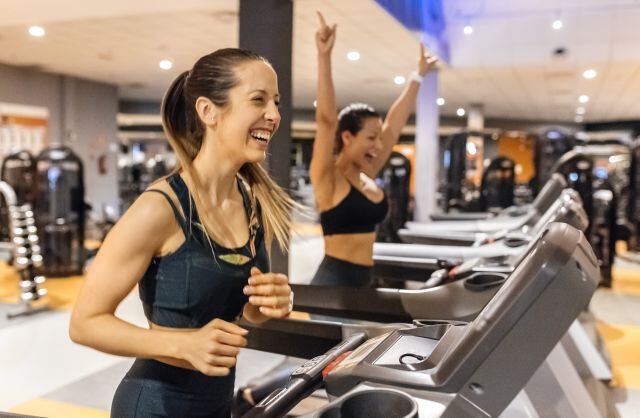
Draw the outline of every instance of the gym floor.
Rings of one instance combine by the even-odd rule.
[[[48,290],[47,303],[53,309],[36,315],[7,320],[5,314],[17,307],[17,276],[10,267],[0,264],[0,381],[0,410],[37,416],[73,418],[107,417],[112,397],[116,387],[133,360],[100,353],[91,349],[74,344],[69,340],[67,330],[70,312],[82,281],[81,277],[47,280],[45,286]],[[598,327],[608,347],[612,361],[614,378],[611,385],[612,396],[622,417],[635,417],[640,409],[640,357],[637,353],[640,342],[640,265],[619,257],[614,268],[613,289],[599,289],[592,300],[591,309],[598,320]],[[316,226],[302,226],[300,235],[294,239],[290,256],[290,277],[292,282],[305,283],[309,281],[322,257],[322,239]],[[282,361],[283,357],[245,349],[239,356],[236,384],[240,385],[255,376],[259,376]],[[117,313],[120,317],[142,326],[147,325],[135,290],[120,306]]]

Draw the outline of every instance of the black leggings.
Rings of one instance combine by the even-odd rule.
[[[230,417],[235,375],[235,368],[228,376],[220,377],[209,377],[197,371],[171,366],[158,361],[145,359],[137,359],[116,390],[111,409],[111,418],[173,417]]]
[[[310,284],[321,286],[362,287],[371,287],[372,281],[372,271],[371,267],[352,263],[329,256],[325,256]]]

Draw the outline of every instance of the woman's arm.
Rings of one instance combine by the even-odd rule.
[[[400,95],[391,106],[383,124],[381,137],[382,135],[383,150],[378,155],[374,163],[374,168],[376,175],[386,163],[392,150],[393,146],[397,143],[402,129],[406,123],[414,108],[416,98],[421,84],[417,80],[409,79]],[[421,78],[436,64],[437,58],[425,54],[424,46],[420,43],[420,55],[418,65],[417,73]]]
[[[213,375],[225,375],[234,364],[238,348],[247,344],[242,336],[247,332],[235,325],[217,319],[199,330],[152,330],[139,327],[117,318],[114,314],[117,307],[139,281],[153,257],[170,234],[175,232],[177,227],[171,209],[163,197],[153,193],[144,193],[132,206],[110,232],[87,274],[82,288],[73,310],[69,331],[71,339],[75,342],[114,355],[148,358],[185,360],[203,373]]]
[[[166,235],[158,232],[171,229],[172,214],[167,204],[161,202],[162,197],[147,192],[139,198],[111,230],[86,275],[85,280],[72,314],[70,326],[70,336],[73,341],[115,355],[142,357],[154,357],[159,356],[176,357],[178,348],[173,333],[143,329],[115,317],[114,313],[118,305],[130,292],[142,276],[155,252],[159,249]]]
[[[316,115],[317,131],[313,146],[313,150],[310,168],[310,177],[314,187],[317,201],[331,200],[333,193],[334,151],[334,140],[337,127],[336,102],[335,93],[332,77],[331,60],[331,52],[335,42],[336,28],[335,23],[331,28],[327,25],[322,15],[318,12],[320,26],[315,35],[318,59],[318,75],[316,97]]]

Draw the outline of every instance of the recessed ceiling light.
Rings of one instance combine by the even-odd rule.
[[[313,107],[316,108],[317,108],[317,100],[314,100],[313,103]]]
[[[351,61],[355,61],[359,60],[361,56],[359,52],[355,51],[351,51],[347,53],[347,58]]]
[[[579,115],[584,115],[586,111],[586,109],[585,108],[581,106],[581,107],[576,108],[576,114]]]
[[[39,26],[31,26],[30,28],[29,26],[28,32],[31,36],[38,37],[43,37],[45,34],[45,29]]]
[[[394,83],[398,85],[401,85],[405,83],[405,81],[406,81],[404,76],[399,75],[394,77]]]
[[[552,24],[552,28],[555,30],[559,30],[563,27],[563,23],[561,20],[557,19],[555,20],[554,20]]]
[[[438,106],[443,106],[445,103],[445,99],[441,97],[437,98],[436,102]]]
[[[585,103],[589,102],[589,96],[585,95],[580,95],[578,99],[580,103]]]
[[[464,116],[465,114],[466,113],[464,108],[458,108],[456,112],[456,114],[460,117]]]
[[[597,75],[597,74],[596,70],[592,69],[588,69],[583,72],[583,77],[586,79],[592,79],[596,77]]]
[[[466,35],[471,35],[473,32],[473,27],[470,25],[465,25],[465,27],[463,29],[463,33]]]
[[[172,61],[168,60],[165,59],[165,60],[160,61],[159,65],[161,69],[166,70],[172,69],[173,65]]]
[[[583,122],[584,118],[582,115],[576,115],[574,119],[574,120],[576,123],[580,123]]]

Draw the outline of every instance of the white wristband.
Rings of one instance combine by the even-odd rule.
[[[413,71],[409,77],[409,80],[417,82],[419,84],[422,82],[423,78],[417,71]]]

